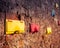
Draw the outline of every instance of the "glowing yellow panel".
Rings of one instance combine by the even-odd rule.
[[[14,20],[6,20],[6,34],[12,34],[16,32],[20,33],[24,33],[25,31],[25,25],[24,21]]]
[[[47,34],[51,34],[52,32],[52,31],[51,27],[47,27]]]

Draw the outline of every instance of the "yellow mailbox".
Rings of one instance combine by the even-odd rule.
[[[20,20],[22,21],[16,20],[12,20],[8,19],[10,20],[6,19],[6,34],[10,34],[19,33],[24,33],[25,31],[25,25],[24,21]]]

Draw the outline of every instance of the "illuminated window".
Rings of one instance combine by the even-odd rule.
[[[51,27],[47,27],[46,34],[51,34],[52,32],[52,31]]]
[[[58,25],[60,25],[60,21],[58,21]]]
[[[55,15],[55,10],[53,9],[51,13],[52,17],[56,16]]]
[[[6,20],[6,34],[10,34],[19,33],[24,33],[25,31],[25,25],[24,21],[14,20]]]
[[[39,26],[37,25],[32,23],[31,25],[30,23],[30,32],[34,33],[39,31]]]
[[[56,8],[60,7],[59,6],[57,2],[56,4]]]

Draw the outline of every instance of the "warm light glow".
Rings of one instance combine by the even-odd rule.
[[[60,21],[59,19],[58,24],[60,27]]]
[[[60,7],[59,6],[56,2],[56,8]]]
[[[39,26],[36,24],[32,23],[31,26],[31,32],[38,32],[39,30]]]
[[[52,31],[51,27],[47,27],[47,32],[45,33],[50,34],[52,33]]]
[[[20,33],[24,33],[25,30],[25,26],[24,21],[14,20],[6,20],[6,34],[11,34],[15,32],[16,31]]]

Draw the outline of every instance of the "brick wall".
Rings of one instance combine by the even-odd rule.
[[[5,41],[4,30],[4,13],[1,13],[0,11],[0,48],[2,48],[4,45]]]
[[[60,19],[58,15],[55,16],[57,17],[53,17],[49,14],[51,13],[49,11],[48,14],[44,13],[45,12],[41,13],[39,13],[33,12],[35,13],[31,15],[31,17],[26,17],[28,16],[20,15],[23,17],[21,17],[23,21],[24,19],[26,27],[25,30],[25,34],[18,34],[10,35],[6,35],[6,41],[7,41],[5,44],[4,30],[4,15],[5,17],[4,13],[0,13],[1,16],[0,21],[0,48],[59,48],[60,46],[60,26],[57,25],[56,20],[53,19],[55,18]],[[29,23],[34,23],[39,24],[40,27],[39,32],[32,34],[33,33],[29,33]],[[15,13],[7,13],[6,16],[7,14],[7,18],[14,19],[18,19],[16,16],[18,15]],[[46,28],[47,26],[51,26],[52,28],[52,34],[48,35],[46,35]],[[39,11],[38,10],[38,12],[39,12]],[[32,21],[31,19],[32,18]],[[7,44],[6,45],[6,43],[7,43]]]
[[[1,0],[0,2],[1,2],[1,6],[0,7],[2,11],[6,10],[7,8],[8,13],[6,13],[7,18],[10,19],[18,20],[17,15],[18,17],[17,12],[18,10],[18,14],[22,15],[21,16],[21,19],[25,21],[25,26],[26,24],[25,29],[25,34],[21,34],[7,35],[4,34],[4,21],[5,13],[0,12],[0,48],[60,48],[60,26],[58,26],[57,21],[58,20],[60,20],[60,9],[59,11],[60,6],[60,4],[58,9],[56,8],[55,7],[55,3],[58,3],[59,5],[59,0],[52,0],[54,1],[50,0],[30,0],[32,1],[28,0],[6,0],[8,1],[4,0]],[[39,31],[39,32],[32,34],[33,33],[29,33],[29,23],[34,23],[38,24],[40,28]],[[46,35],[46,27],[47,27],[50,26],[52,27],[52,34],[48,35]],[[55,8],[56,14],[56,16],[54,17],[51,16],[51,12],[52,8]],[[27,16],[20,14],[22,13],[26,13],[27,15]],[[5,6],[5,4],[6,2],[7,6]],[[5,37],[6,35],[6,39],[5,41]],[[4,3],[2,3],[3,1]],[[29,9],[29,13],[28,11]],[[3,7],[2,5],[3,4]]]

